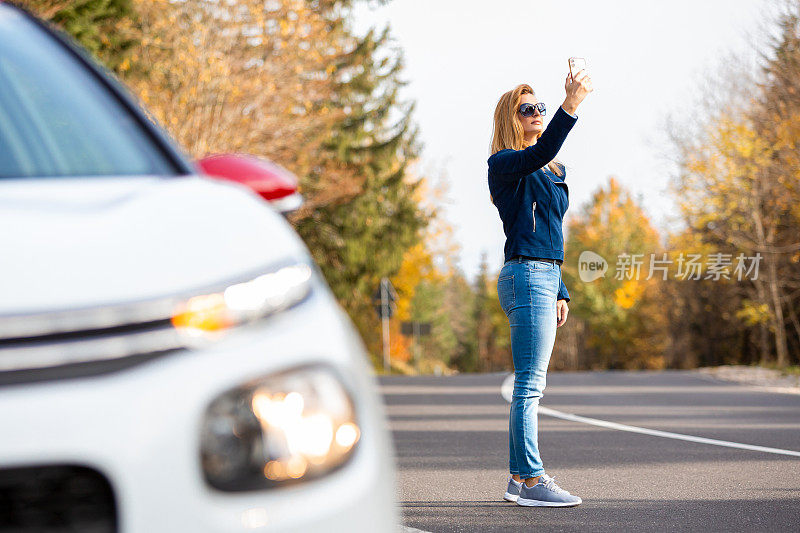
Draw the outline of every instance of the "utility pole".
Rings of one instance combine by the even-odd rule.
[[[388,308],[389,304],[388,297],[388,292],[386,286],[387,279],[382,277],[381,284],[381,303],[383,350],[384,373],[388,374],[390,367],[390,348],[389,313]]]

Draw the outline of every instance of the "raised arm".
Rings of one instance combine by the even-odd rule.
[[[510,181],[515,181],[543,167],[556,156],[568,133],[577,120],[575,113],[578,106],[593,89],[591,80],[584,70],[580,70],[574,77],[567,73],[565,84],[566,97],[563,104],[559,107],[545,130],[536,143],[522,150],[503,150],[491,155],[488,160],[490,174],[494,176],[499,182]]]
[[[553,159],[557,154],[571,129],[577,121],[577,117],[570,115],[560,105],[552,119],[536,143],[522,150],[506,150],[495,153],[488,159],[489,171],[500,181],[511,181],[519,179],[543,167]]]

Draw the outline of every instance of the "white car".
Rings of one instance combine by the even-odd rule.
[[[396,503],[395,453],[381,399],[361,338],[331,292],[309,252],[276,205],[288,206],[291,193],[274,195],[274,205],[243,184],[205,177],[159,128],[148,121],[125,90],[69,41],[25,12],[0,1],[0,379],[0,531],[173,532],[268,531],[393,532],[401,519]],[[238,173],[259,172],[258,160],[227,155]],[[261,184],[271,171],[266,162],[258,179]]]

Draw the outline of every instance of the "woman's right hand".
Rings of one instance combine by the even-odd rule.
[[[565,84],[566,96],[564,103],[562,105],[565,111],[574,114],[578,106],[593,89],[591,79],[583,69],[576,73],[574,80],[568,72]]]

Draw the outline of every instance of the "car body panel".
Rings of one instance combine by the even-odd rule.
[[[304,243],[278,213],[245,186],[201,177],[129,177],[115,178],[94,177],[15,180],[0,181],[0,226],[15,230],[0,232],[0,250],[13,251],[13,261],[0,262],[0,315],[89,307],[115,302],[145,299],[187,291],[254,272],[286,257],[305,257],[309,255]]]

